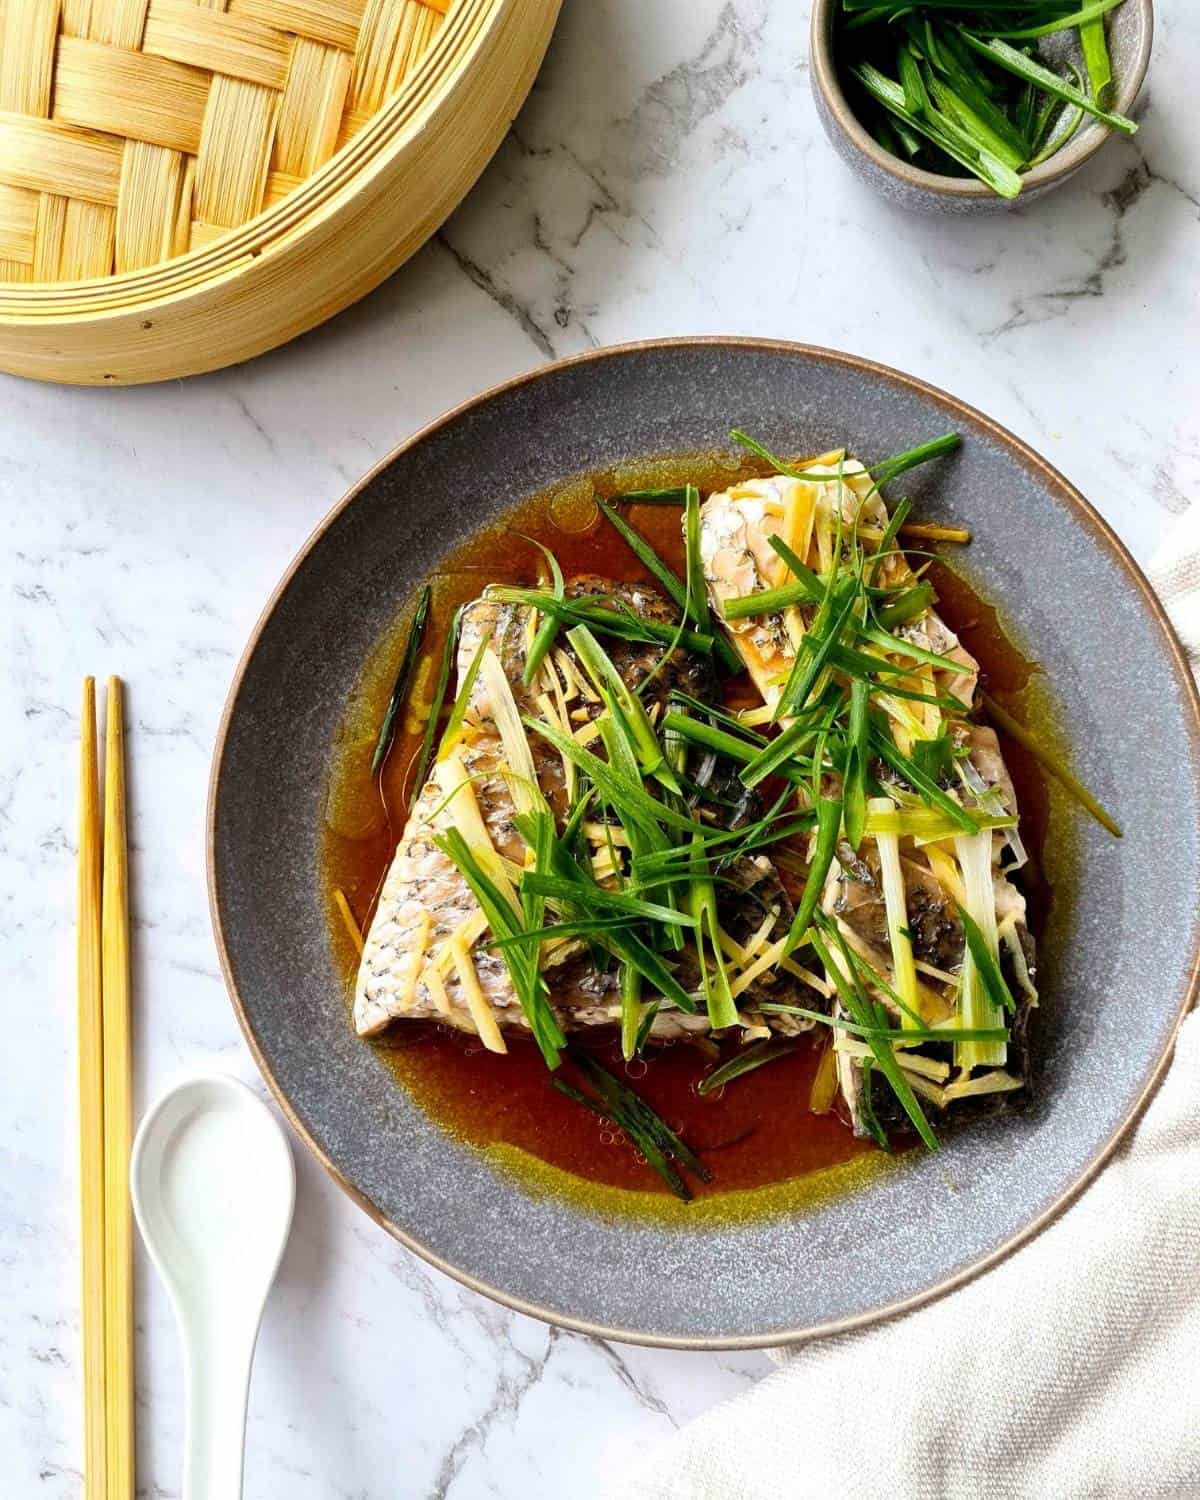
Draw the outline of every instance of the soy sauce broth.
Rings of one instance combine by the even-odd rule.
[[[598,1206],[616,1206],[615,1188],[662,1198],[669,1192],[624,1137],[554,1089],[537,1047],[522,1037],[508,1036],[508,1055],[489,1054],[475,1038],[427,1023],[396,1027],[377,1047],[398,1081],[452,1135],[478,1147],[503,1149],[505,1158],[557,1168],[556,1185],[587,1184]],[[655,1046],[646,1059],[625,1066],[615,1033],[573,1039],[618,1076],[622,1076],[696,1150],[714,1174],[712,1184],[690,1183],[698,1198],[713,1199],[790,1182],[875,1152],[874,1145],[855,1139],[843,1119],[809,1112],[810,1087],[827,1035],[801,1039],[793,1053],[705,1098],[695,1088],[715,1061],[693,1045]],[[427,698],[455,608],[495,581],[528,585],[544,581],[544,563],[529,537],[552,549],[566,577],[587,573],[632,583],[651,577],[593,503],[631,489],[694,482],[705,493],[764,470],[757,463],[732,464],[728,455],[700,455],[598,474],[536,495],[450,553],[435,576],[419,698]],[[343,889],[364,933],[401,829],[423,725],[410,719],[400,725],[379,792],[369,777],[370,756],[408,628],[407,607],[355,686],[336,746],[327,792],[321,889]],[[1038,669],[1010,643],[994,611],[944,562],[931,569],[942,615],[980,662],[989,692],[1017,705]],[[1023,748],[1003,738],[1001,746],[1017,791],[1031,867],[1025,882],[1032,930],[1037,934],[1051,893],[1039,869],[1050,799],[1039,766]],[[679,506],[639,504],[624,507],[624,515],[682,578],[685,567]],[[351,994],[358,959],[329,897],[328,916],[332,940]],[[746,678],[730,683],[731,696],[746,701]],[[739,1050],[732,1040],[722,1045],[722,1058]]]

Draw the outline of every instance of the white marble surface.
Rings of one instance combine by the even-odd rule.
[[[1136,142],[1113,144],[1060,194],[1010,217],[965,223],[903,218],[851,181],[820,135],[808,94],[806,7],[748,0],[649,6],[629,0],[569,0],[535,93],[478,189],[437,239],[372,298],[286,350],[214,377],[142,390],[69,391],[0,378],[0,927],[5,1031],[0,1098],[0,1471],[12,1500],[76,1496],[80,1466],[72,917],[77,689],[82,673],[119,673],[130,681],[139,1105],[190,1068],[222,1067],[260,1086],[217,975],[204,888],[203,817],[210,748],[234,662],[269,590],[302,538],[352,480],[419,424],[491,383],[559,354],[649,335],[736,331],[827,343],[893,363],[949,388],[1017,430],[1077,482],[1143,558],[1200,481],[1200,157],[1193,75],[1200,21],[1186,0],[1162,0],[1148,107]],[[764,1355],[703,1356],[612,1347],[510,1315],[428,1269],[383,1235],[302,1156],[296,1229],[263,1330],[253,1388],[246,1494],[268,1500],[600,1496],[623,1458],[769,1371]],[[173,1497],[180,1487],[181,1370],[165,1297],[141,1262],[137,1299],[140,1494]]]

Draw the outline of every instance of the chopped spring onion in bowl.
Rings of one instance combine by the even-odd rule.
[[[1090,123],[1130,136],[1138,127],[1120,108],[1132,105],[1149,55],[1149,0],[1008,0],[993,4],[948,0],[880,4],[877,0],[817,0],[813,14],[814,83],[827,129],[835,123],[851,137],[869,178],[879,172],[880,152],[887,171],[906,185],[902,199],[925,208],[956,194],[946,177],[989,190],[994,199],[1013,201],[1030,185],[1058,179],[1098,146],[1104,137],[1093,130],[1091,147],[1073,146],[1069,162],[1059,160],[1082,127]],[[872,139],[869,147],[846,123],[847,110]]]

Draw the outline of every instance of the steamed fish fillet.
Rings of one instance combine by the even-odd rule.
[[[788,571],[769,539],[776,535],[819,573],[832,563],[831,523],[839,513],[845,529],[859,519],[860,534],[879,536],[888,523],[881,497],[859,463],[843,462],[839,477],[821,484],[780,475],[746,481],[713,495],[701,507],[701,556],[712,606],[723,619],[727,603],[779,585]],[[1002,854],[1011,846],[1018,857],[1007,868],[1019,867],[1025,857],[1018,838],[997,829],[992,840],[994,904],[1000,933],[1000,964],[1018,1006],[1000,1088],[992,1094],[955,1094],[951,1067],[910,1057],[917,1090],[928,1104],[957,1112],[1000,1107],[1027,1081],[1025,1030],[1036,997],[1034,944],[1027,928],[1024,897],[1001,867]],[[935,1025],[953,1014],[954,986],[964,963],[965,937],[957,906],[962,888],[948,889],[942,880],[959,876],[950,859],[940,863],[941,878],[919,849],[906,850],[900,860],[907,924],[916,965],[922,1019]],[[858,853],[842,842],[825,883],[821,908],[834,919],[847,943],[895,988],[891,946],[879,855],[868,836]],[[723,623],[766,704],[774,708],[795,659],[806,623],[798,608]],[[987,804],[989,812],[1017,815],[1016,795],[993,729],[960,719],[950,722],[961,779],[947,784],[960,793],[965,787]],[[978,686],[978,664],[933,609],[894,633],[948,659],[954,664],[933,670],[931,690],[951,694],[969,707]],[[841,1036],[836,1041],[839,1084],[857,1134],[867,1134],[861,1044]],[[903,1127],[907,1118],[887,1083],[876,1072],[870,1085],[880,1123]],[[912,577],[900,555],[881,561],[879,577],[890,586]],[[819,462],[802,465],[806,473],[839,474],[837,466]],[[887,994],[879,996],[899,1024],[901,1012]],[[883,764],[874,767],[885,785],[892,773]]]
[[[457,867],[433,842],[433,834],[448,825],[446,796],[468,778],[491,842],[502,858],[521,864],[525,847],[513,823],[515,808],[505,774],[507,762],[482,675],[477,678],[467,708],[467,731],[451,775],[432,775],[421,790],[395,852],[365,942],[357,980],[354,1015],[359,1034],[376,1035],[396,1019],[435,1020],[472,1033],[479,1030],[461,960],[457,962],[450,942],[457,937],[466,945],[484,1004],[498,1028],[528,1027],[500,953],[477,945],[486,932],[477,902]],[[495,604],[484,595],[463,612],[457,660],[458,679],[462,681],[486,633],[523,712],[538,713],[534,691],[521,682],[530,633],[531,611],[521,606]],[[575,945],[564,945],[566,951],[551,980],[556,1009],[566,1025],[610,1024],[620,1011],[615,972],[601,973],[580,960]],[[564,775],[561,759],[536,738],[531,744],[540,786],[552,806],[562,806]],[[663,1019],[666,1033],[685,1032],[687,1017],[677,1029]],[[651,606],[642,595],[629,601],[633,608]]]
[[[833,542],[822,543],[839,511],[844,529],[850,529],[861,512],[860,526],[877,535],[888,525],[885,507],[862,464],[849,460],[841,467],[823,463],[805,463],[803,472],[834,476],[822,483],[779,475],[749,480],[710,496],[701,507],[700,551],[710,599],[724,621],[724,604],[785,582],[787,567],[769,543],[772,536],[780,537],[804,560],[815,544],[818,564],[830,564]],[[723,623],[765,703],[774,708],[795,657],[804,628],[798,609],[792,609]],[[957,670],[941,669],[934,673],[938,691],[950,692],[969,705],[975,692],[979,666],[933,610],[896,633],[957,663]],[[908,569],[895,557],[881,564],[881,577],[890,583]]]
[[[502,858],[520,866],[526,850],[516,827],[505,753],[482,674],[477,678],[468,707],[467,732],[448,780],[445,767],[423,787],[397,847],[366,938],[356,986],[353,1019],[360,1035],[376,1035],[397,1020],[428,1020],[484,1035],[492,1025],[492,1044],[506,1028],[528,1029],[501,953],[483,946],[490,935],[471,890],[455,866],[433,842],[433,834],[448,823],[446,797],[468,777],[491,843]],[[552,1006],[565,1030],[616,1025],[621,1011],[616,968],[597,969],[584,943],[567,938],[547,947],[546,976]],[[521,682],[533,621],[527,607],[496,604],[485,595],[464,610],[457,663],[461,681],[487,632],[521,712],[539,716],[538,698],[548,690],[542,676],[529,688]],[[763,910],[777,912],[772,939],[787,929],[792,910],[770,861],[745,859],[736,870],[743,899],[730,899],[721,913],[724,927],[736,941],[761,926]],[[705,699],[716,691],[710,664],[679,650],[653,684],[647,706],[662,701],[673,685]],[[616,595],[641,617],[674,621],[673,609],[653,589],[583,577],[572,581],[570,593]],[[565,694],[585,722],[600,706],[562,636],[550,660]],[[567,803],[562,760],[544,740],[529,736],[538,783],[561,824]],[[636,687],[659,661],[658,646],[606,639],[605,647],[625,682]],[[706,1013],[685,1014],[663,1005],[652,1024],[652,1036],[666,1041],[709,1031]],[[772,990],[770,975],[760,985],[767,997],[812,1007],[814,995],[792,979]],[[681,984],[690,991],[700,983],[693,953],[672,954]]]

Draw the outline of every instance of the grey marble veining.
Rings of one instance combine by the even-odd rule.
[[[267,594],[302,538],[349,483],[415,427],[487,385],[557,355],[624,339],[676,333],[741,332],[828,343],[895,364],[944,386],[1014,428],[1077,483],[1143,558],[1200,486],[1200,143],[1189,62],[1200,46],[1200,18],[1184,0],[1162,0],[1142,128],[1133,142],[1115,142],[1054,197],[997,221],[948,223],[904,217],[858,186],[824,143],[808,96],[806,8],[743,0],[655,8],[622,0],[568,0],[543,73],[511,136],[468,202],[421,254],[369,300],[284,351],[214,377],[137,391],[71,391],[0,379],[0,927],[6,1030],[0,1108],[0,1458],[13,1500],[75,1496],[80,1462],[73,987],[76,699],[81,674],[118,672],[129,680],[139,1106],[188,1069],[211,1065],[257,1081],[217,975],[204,892],[203,827],[208,758],[233,664]],[[247,1494],[270,1500],[596,1496],[617,1461],[765,1373],[764,1357],[689,1355],[594,1344],[497,1309],[406,1255],[302,1159],[296,1230],[263,1331],[252,1396]],[[141,1260],[137,1299],[141,1493],[178,1495],[182,1410],[178,1350],[165,1299]]]

